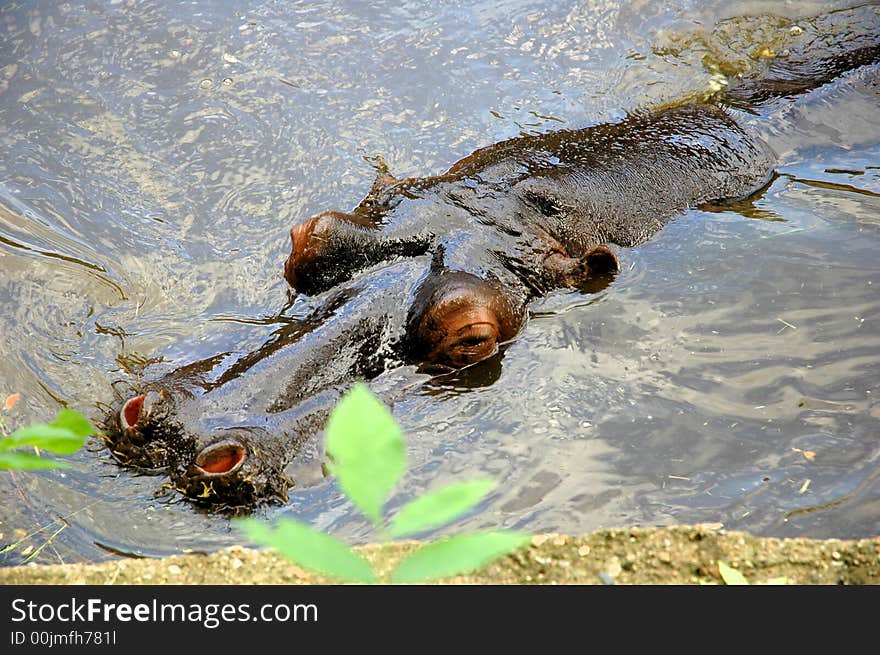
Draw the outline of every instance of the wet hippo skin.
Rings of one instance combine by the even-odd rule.
[[[351,282],[322,295],[305,318],[290,321],[273,331],[260,348],[244,354],[226,353],[189,364],[157,378],[119,385],[116,401],[109,406],[101,422],[108,448],[118,463],[146,472],[170,476],[171,485],[186,496],[210,504],[249,506],[261,501],[284,500],[291,482],[283,471],[309,437],[318,433],[347,383],[355,379],[373,378],[381,372],[402,363],[403,337],[409,306],[415,301],[416,291],[432,266],[428,256],[392,263],[364,279]]]
[[[322,292],[380,263],[402,257],[430,254],[433,268],[419,290],[407,323],[404,358],[417,363],[458,369],[494,355],[499,344],[510,339],[521,329],[527,301],[558,287],[594,287],[605,282],[619,270],[618,258],[611,246],[629,247],[644,243],[675,216],[690,208],[749,196],[769,182],[774,171],[775,153],[743,123],[769,104],[784,101],[829,82],[842,73],[880,60],[877,12],[867,11],[862,30],[848,29],[829,40],[836,20],[847,24],[847,12],[832,13],[804,23],[808,32],[800,48],[769,60],[733,80],[715,102],[688,102],[656,111],[634,114],[617,123],[511,139],[479,150],[454,164],[442,175],[396,180],[378,157],[378,175],[368,195],[350,212],[326,211],[291,228],[291,252],[284,265],[284,275],[292,288],[307,295]]]
[[[814,50],[735,81],[718,103],[691,102],[630,116],[617,123],[512,139],[476,151],[437,176],[395,179],[378,158],[378,176],[366,197],[351,212],[325,211],[294,226],[284,274],[294,291],[312,297],[309,315],[273,330],[261,347],[250,353],[219,355],[124,389],[105,419],[108,446],[120,463],[169,475],[172,485],[186,496],[211,504],[244,505],[285,497],[291,484],[284,468],[320,429],[341,392],[355,379],[371,379],[406,364],[427,373],[458,371],[495,357],[523,328],[529,301],[561,286],[593,290],[609,283],[620,267],[621,249],[643,243],[686,208],[748,196],[764,186],[773,176],[774,155],[768,146],[745,126],[744,117],[759,114],[762,106],[817,87],[850,68],[878,61],[877,39],[855,38],[856,45],[834,44],[823,58]],[[811,75],[798,74],[809,63]]]
[[[380,262],[415,254],[431,254],[434,263],[411,314],[407,333],[414,360],[459,368],[493,355],[497,344],[513,337],[520,329],[527,300],[559,287],[579,287],[594,278],[612,275],[620,268],[612,246],[636,246],[651,237],[672,217],[701,203],[745,197],[765,185],[773,171],[773,155],[764,143],[738,125],[725,110],[715,105],[694,103],[628,118],[620,123],[514,139],[477,151],[438,176],[395,181],[383,170],[368,197],[349,213],[325,212],[291,229],[292,250],[285,266],[285,276],[293,288],[309,295],[325,290]]]

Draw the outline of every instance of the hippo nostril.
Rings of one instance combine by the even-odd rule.
[[[130,399],[124,404],[120,412],[120,421],[121,425],[124,430],[137,425],[144,405],[145,395],[141,394]]]
[[[244,446],[235,441],[225,441],[205,448],[196,456],[195,464],[203,473],[219,475],[231,473],[239,468],[246,458],[246,452]]]

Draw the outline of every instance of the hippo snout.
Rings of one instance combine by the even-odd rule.
[[[114,458],[122,464],[148,470],[165,468],[169,462],[169,449],[179,449],[186,437],[182,428],[174,418],[173,401],[168,393],[162,389],[148,389],[150,390],[133,391],[123,397],[108,413],[102,421],[105,441]]]
[[[188,453],[182,453],[183,457],[172,468],[171,477],[175,487],[188,498],[214,505],[247,506],[264,501],[278,500],[286,501],[288,489],[292,483],[284,472],[285,458],[274,452],[272,446],[265,443],[267,435],[261,435],[258,431],[242,429],[218,437]]]

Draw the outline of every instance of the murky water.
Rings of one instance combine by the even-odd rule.
[[[92,415],[131,360],[161,357],[173,364],[259,344],[290,300],[280,273],[290,225],[320,210],[357,205],[375,173],[363,157],[382,154],[397,176],[435,174],[477,147],[524,132],[588,125],[705,90],[713,62],[724,69],[742,65],[743,49],[779,37],[803,16],[844,3],[527,1],[422,3],[318,2],[287,3],[19,2],[0,6],[0,349],[0,396],[19,390],[24,398],[8,418],[14,425],[49,419],[63,403]],[[780,155],[779,176],[761,196],[730,210],[687,212],[643,247],[621,250],[624,270],[610,287],[594,295],[559,291],[532,306],[532,318],[487,385],[443,387],[407,395],[394,408],[407,433],[411,472],[391,507],[428,487],[489,474],[501,483],[479,512],[454,526],[580,532],[607,526],[714,521],[759,535],[856,537],[880,534],[880,100],[876,69],[822,90],[776,116],[764,133]],[[237,541],[227,521],[160,491],[161,478],[132,475],[97,450],[76,455],[68,472],[0,474],[0,563],[51,562],[212,549]],[[314,475],[314,454],[288,504],[261,515],[294,514],[353,542],[370,540],[370,529],[330,482]],[[374,382],[378,390],[412,373],[405,369]]]

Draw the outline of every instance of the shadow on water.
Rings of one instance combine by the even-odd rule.
[[[268,332],[308,315],[308,300],[290,296],[280,274],[290,225],[318,211],[357,203],[373,180],[367,157],[381,154],[398,176],[437,173],[476,148],[515,135],[608,121],[634,109],[704,92],[716,70],[731,74],[797,27],[797,17],[826,9],[829,3],[800,3],[780,16],[778,2],[479,2],[469,7],[393,3],[244,3],[211,5],[6,3],[0,14],[0,299],[5,313],[0,326],[2,394],[21,391],[23,398],[8,419],[15,425],[44,420],[64,404],[94,415],[130,362],[155,358],[172,367],[224,352],[246,353],[264,341]],[[608,526],[709,521],[767,536],[861,537],[880,533],[880,403],[880,260],[880,127],[876,73],[849,76],[780,111],[764,135],[781,158],[777,176],[761,194],[739,204],[689,211],[644,246],[621,251],[622,272],[608,288],[555,293],[532,305],[528,326],[500,357],[430,383],[407,366],[370,383],[378,392],[413,387],[393,408],[407,432],[410,471],[390,509],[427,487],[487,475],[501,482],[480,513],[454,526],[581,532]],[[68,471],[0,475],[0,563],[53,562],[216,549],[238,540],[226,517],[195,509],[151,475],[122,470],[99,448],[76,455]],[[287,471],[298,481],[286,505],[258,511],[259,516],[295,515],[353,542],[370,540],[370,528],[320,473],[320,444],[313,441]]]

